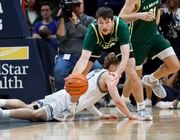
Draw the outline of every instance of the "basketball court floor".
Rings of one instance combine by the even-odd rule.
[[[118,120],[98,120],[91,114],[85,111],[76,115],[74,122],[33,122],[22,120],[10,119],[0,120],[0,140],[180,140],[180,109],[172,110],[160,110],[156,108],[150,109],[152,108],[146,108],[153,114],[154,120],[152,121],[128,121],[128,119],[122,117]],[[101,108],[102,112],[117,113],[115,108]]]

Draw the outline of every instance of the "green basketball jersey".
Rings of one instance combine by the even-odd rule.
[[[113,31],[110,35],[104,36],[100,33],[98,28],[97,21],[94,21],[89,27],[84,40],[83,45],[83,49],[88,50],[92,52],[92,56],[96,57],[101,55],[102,50],[105,50],[109,52],[114,52],[117,54],[121,53],[120,52],[120,46],[129,43],[129,32],[127,24],[120,18],[118,17],[114,17],[115,23]]]
[[[131,41],[133,45],[133,46],[137,46],[142,44],[146,44],[150,42],[153,36],[158,33],[157,26],[155,18],[154,20],[149,22],[141,20],[138,20],[130,24],[129,29],[130,29],[131,37]],[[160,0],[139,0],[139,3],[136,7],[135,11],[138,12],[146,12],[150,11],[154,13],[156,18],[157,14],[157,12],[160,6]]]

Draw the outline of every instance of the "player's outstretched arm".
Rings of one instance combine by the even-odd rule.
[[[112,99],[114,102],[117,108],[131,120],[134,119],[132,120],[136,119],[135,120],[139,119],[139,117],[135,115],[131,114],[129,110],[125,104],[121,99],[119,95],[119,93],[117,87],[113,82],[113,77],[110,75],[106,77],[106,82],[109,93],[112,98]]]

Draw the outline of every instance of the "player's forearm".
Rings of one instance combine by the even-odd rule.
[[[128,23],[132,22],[138,19],[138,13],[133,12],[136,8],[136,6],[139,2],[139,0],[125,0],[125,3],[119,14],[120,17],[122,18]]]
[[[134,22],[135,21],[139,19],[139,13],[133,13],[129,14],[123,13],[121,13],[118,15],[128,23]]]
[[[81,56],[80,58],[77,62],[72,72],[72,74],[76,73],[80,74],[84,74],[83,73],[85,70],[87,66],[89,58],[88,55],[86,58],[86,55]]]
[[[87,63],[83,62],[82,62],[79,60],[76,64],[72,72],[73,75],[75,73],[82,74],[85,69],[87,65]]]
[[[125,115],[129,118],[131,118],[132,115],[131,114],[125,104],[121,99],[119,95],[119,93],[116,87],[113,87],[115,86],[111,83],[110,83],[106,86],[108,86],[108,90],[117,108]]]
[[[119,101],[117,104],[116,102],[116,107],[125,115],[129,118],[132,118],[132,115],[129,110],[124,103],[125,102],[121,102],[121,104]]]
[[[91,51],[86,50],[82,50],[81,56],[77,62],[72,72],[74,74],[75,73],[82,74],[86,68],[90,57],[91,55]]]
[[[124,46],[121,47],[121,51],[122,55],[121,61],[118,69],[118,73],[121,75],[125,70],[126,69],[129,58],[129,51],[130,53],[129,47],[124,45]]]

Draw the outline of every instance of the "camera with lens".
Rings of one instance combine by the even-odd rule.
[[[62,11],[61,16],[65,18],[66,22],[69,18],[70,17],[72,17],[73,8],[75,7],[79,7],[80,5],[80,1],[78,0],[60,0],[59,5],[60,8],[62,8]]]

